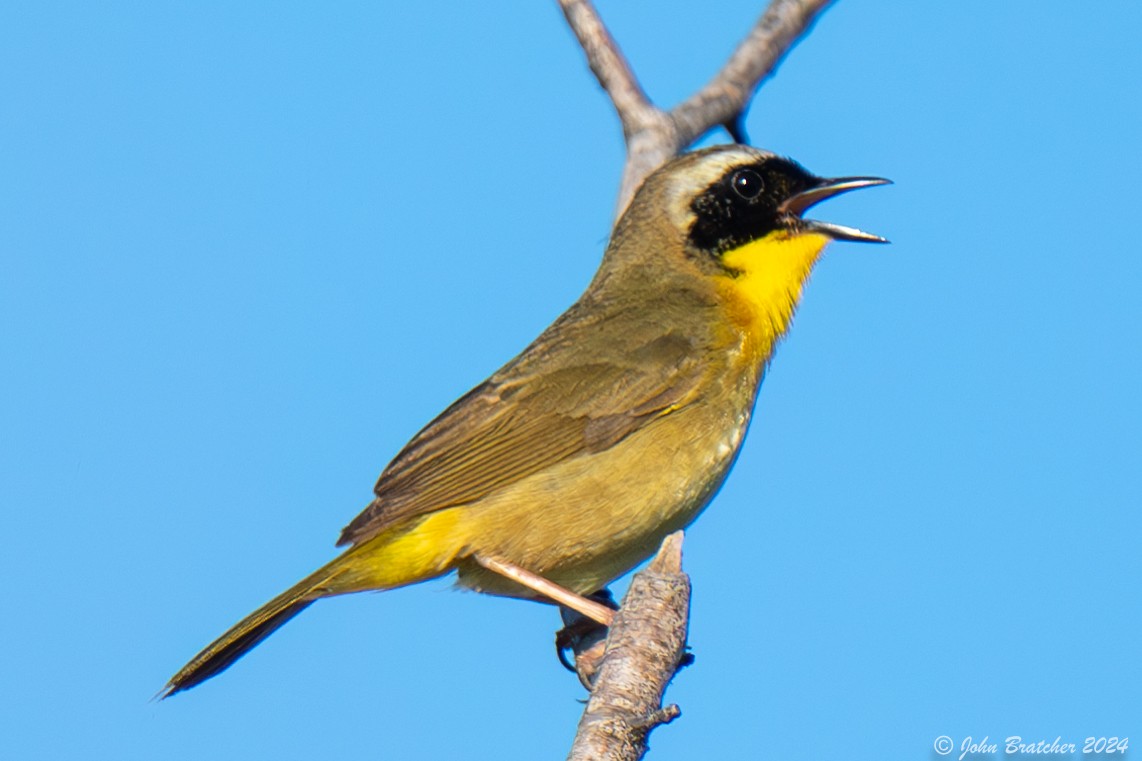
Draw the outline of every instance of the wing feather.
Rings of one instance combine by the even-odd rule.
[[[376,485],[374,501],[344,529],[338,544],[361,543],[399,521],[445,508],[467,504],[573,457],[605,450],[664,413],[683,405],[694,396],[702,375],[700,339],[671,332],[644,341],[636,338],[641,332],[620,320],[591,325],[572,320],[570,325],[557,322],[526,351],[490,378],[460,399],[417,434],[382,473]],[[593,348],[604,347],[586,362],[575,349],[580,330],[591,330]]]

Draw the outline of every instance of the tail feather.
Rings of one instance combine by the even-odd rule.
[[[313,574],[246,617],[201,651],[173,676],[158,697],[162,699],[191,688],[222,672],[263,640],[298,614],[319,598],[328,593],[319,587],[330,578],[327,566]]]
[[[464,542],[464,534],[457,530],[457,514],[453,511],[443,510],[396,525],[386,532],[353,547],[245,618],[204,649],[172,677],[157,697],[161,699],[195,686],[225,670],[247,652],[319,598],[360,591],[390,589],[435,578],[451,570]]]

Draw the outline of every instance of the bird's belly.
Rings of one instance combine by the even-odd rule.
[[[461,558],[480,552],[509,561],[582,594],[595,592],[654,553],[665,536],[689,524],[707,504],[724,479],[734,459],[748,423],[749,406],[729,412],[696,405],[656,421],[602,452],[573,459],[522,481],[474,505],[463,506],[462,531],[470,539]],[[495,594],[530,597],[534,594],[468,560],[458,562],[461,585]]]

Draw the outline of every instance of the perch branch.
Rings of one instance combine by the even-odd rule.
[[[662,706],[663,693],[684,657],[689,610],[690,584],[681,567],[682,532],[676,532],[665,539],[658,553],[645,570],[635,575],[607,637],[606,648],[591,695],[580,721],[568,761],[638,761],[647,751],[647,736],[652,729],[677,717],[681,713],[676,705]]]

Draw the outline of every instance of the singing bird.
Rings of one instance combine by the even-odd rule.
[[[766,367],[790,323],[810,273],[829,240],[885,242],[883,238],[852,228],[803,218],[806,209],[839,193],[889,182],[876,177],[817,178],[791,160],[746,146],[728,144],[681,155],[648,176],[616,224],[599,269],[583,295],[520,354],[449,407],[411,439],[381,474],[370,505],[344,528],[338,545],[350,545],[343,553],[232,627],[171,677],[163,697],[197,685],[221,671],[319,598],[361,591],[391,589],[457,572],[459,585],[486,593],[564,603],[600,618],[581,596],[596,592],[651,555],[665,536],[691,523],[718,490],[739,452]]]

